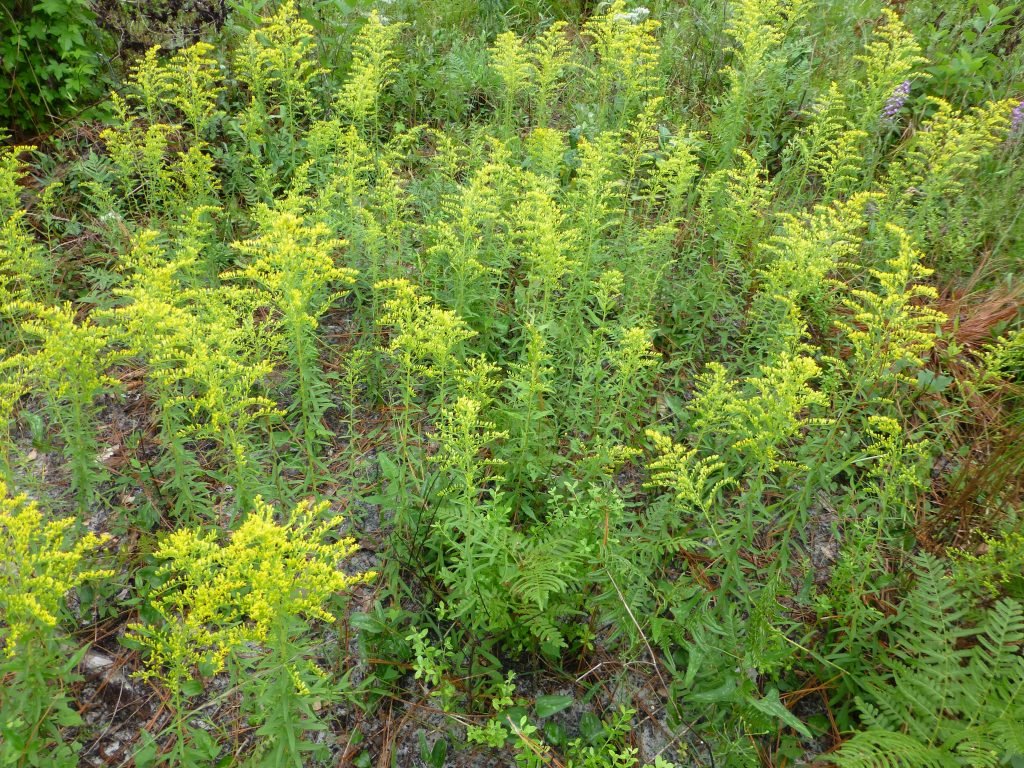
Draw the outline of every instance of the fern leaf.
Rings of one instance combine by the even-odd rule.
[[[841,768],[959,768],[959,762],[950,754],[944,750],[923,745],[911,736],[893,731],[872,730],[859,733],[843,744],[835,758],[835,764]]]

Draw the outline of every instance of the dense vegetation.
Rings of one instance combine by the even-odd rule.
[[[101,110],[103,123],[78,121],[28,147],[23,138],[100,71],[89,34],[27,63],[4,51],[4,71],[23,98],[0,157],[0,766],[656,766],[1019,766],[1024,764],[1024,398],[1022,283],[1024,228],[1024,11],[1019,4],[860,0],[700,0],[689,4],[382,2],[378,5],[248,1],[194,42],[140,53]],[[33,100],[26,71],[52,73]]]

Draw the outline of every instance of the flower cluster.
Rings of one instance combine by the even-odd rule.
[[[172,690],[179,689],[190,676],[193,667],[203,665],[213,672],[221,670],[229,654],[247,642],[264,642],[276,631],[294,626],[296,617],[334,621],[322,605],[333,595],[374,577],[373,572],[349,576],[338,566],[356,551],[355,541],[347,537],[325,544],[325,539],[342,525],[339,517],[325,518],[326,504],[299,503],[282,526],[275,522],[272,508],[257,497],[254,510],[223,545],[194,527],[176,530],[161,545],[154,556],[165,562],[160,571],[169,578],[152,607],[163,620],[158,625],[133,624],[130,637],[144,646],[149,654],[147,669],[140,674],[144,678],[160,677]]]
[[[645,21],[650,15],[650,10],[644,6],[640,6],[629,12],[623,12],[615,14],[614,20],[620,22],[624,21],[633,24],[639,23]]]
[[[0,564],[0,613],[4,618],[4,630],[0,637],[0,646],[8,656],[27,652],[22,644],[34,641],[37,632],[51,633],[56,627],[63,595],[87,581],[109,577],[113,572],[85,567],[85,562],[90,552],[105,542],[105,538],[89,533],[72,542],[71,530],[75,523],[73,517],[47,521],[37,504],[23,495],[9,497],[6,485],[0,480]]]
[[[904,80],[893,92],[884,105],[882,112],[882,117],[885,122],[892,122],[903,107],[910,93],[911,84],[909,80]]]
[[[1024,129],[1024,98],[1022,98],[1011,112],[1009,135],[1015,137],[1022,133],[1022,129]]]

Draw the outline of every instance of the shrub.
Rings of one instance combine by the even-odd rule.
[[[71,109],[81,110],[100,95],[102,86],[101,52],[107,40],[95,24],[95,17],[88,0],[14,0],[0,8],[0,71],[7,83],[0,95],[0,124],[24,131],[42,132]]]

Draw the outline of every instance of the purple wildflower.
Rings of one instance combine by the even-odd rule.
[[[883,108],[882,113],[883,121],[888,122],[893,121],[903,106],[910,92],[911,84],[910,80],[905,80],[896,88],[886,102]]]
[[[1011,116],[1009,134],[1012,137],[1020,134],[1024,125],[1024,98],[1022,98],[1011,112]]]

